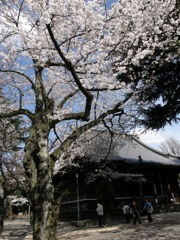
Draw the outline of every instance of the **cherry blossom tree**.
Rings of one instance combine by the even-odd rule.
[[[53,174],[56,161],[60,159],[65,150],[83,133],[104,121],[108,127],[114,120],[122,130],[128,131],[131,125],[135,125],[141,105],[137,105],[138,93],[143,91],[147,84],[154,84],[147,79],[143,82],[141,77],[146,73],[146,58],[152,58],[156,50],[160,52],[159,56],[153,60],[153,64],[170,60],[178,54],[178,50],[173,54],[169,51],[172,46],[176,47],[179,40],[179,0],[123,0],[115,2],[110,9],[107,8],[104,0],[94,0],[90,1],[78,0],[39,0],[35,1],[29,0],[5,0],[0,3],[0,85],[4,94],[10,99],[9,104],[0,104],[0,117],[7,118],[12,116],[23,115],[29,126],[29,134],[25,144],[24,164],[28,185],[29,196],[33,213],[33,239],[56,240],[56,231],[57,217],[61,198],[57,193],[53,181]],[[137,76],[134,68],[144,65],[141,75]],[[125,76],[120,80],[118,76]],[[167,52],[164,58],[163,52]]]
[[[161,143],[159,147],[162,151],[163,152],[167,154],[171,154],[176,156],[180,156],[180,141],[179,141],[175,138],[171,137],[165,141]]]
[[[2,231],[4,223],[4,219],[6,214],[6,204],[8,196],[12,194],[19,188],[23,189],[24,187],[25,177],[22,160],[23,160],[23,154],[22,149],[20,152],[19,146],[21,142],[22,131],[21,133],[20,128],[20,127],[18,123],[18,119],[13,117],[10,120],[6,119],[0,119],[0,133],[1,131],[0,140],[0,206],[1,204],[0,213],[0,232]]]

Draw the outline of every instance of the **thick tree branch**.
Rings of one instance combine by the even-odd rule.
[[[87,91],[96,92],[109,91],[117,91],[122,89],[122,87],[115,87],[111,89],[107,88],[108,87],[101,88],[97,88],[91,87],[93,88],[86,88]]]
[[[52,61],[47,61],[45,65],[45,67],[62,67],[60,66],[65,67],[65,64],[58,62],[60,63],[50,62]]]
[[[53,127],[58,123],[63,121],[74,120],[82,120],[87,121],[87,120],[84,116],[84,112],[80,112],[78,113],[74,113],[64,114],[63,119],[62,117],[59,121],[59,119],[55,119],[51,121],[51,128],[55,128]]]
[[[35,79],[35,87],[36,105],[36,112],[38,112],[42,110],[44,108],[48,111],[52,112],[52,110],[54,105],[54,101],[48,97],[48,93],[47,95],[43,82],[42,74],[43,68],[44,67],[39,66],[36,60],[34,60]]]
[[[133,91],[132,93],[128,94],[124,100],[119,102],[115,105],[113,109],[110,109],[103,113],[96,119],[76,129],[63,143],[63,144],[56,149],[55,150],[50,156],[51,156],[51,158],[54,162],[59,159],[63,152],[78,138],[81,134],[85,132],[89,129],[97,125],[109,115],[114,113],[119,112],[119,108],[125,104],[131,97],[133,95]],[[123,110],[122,113],[123,115]]]
[[[43,108],[46,103],[46,95],[44,87],[42,81],[43,81],[42,78],[42,74],[43,68],[40,66],[35,64],[38,64],[36,60],[33,60],[34,62],[35,79],[35,89],[36,105],[36,112],[40,112]]]
[[[58,106],[57,109],[61,109],[68,100],[69,99],[75,95],[79,90],[75,90],[75,91],[66,96],[61,102]]]
[[[12,117],[15,116],[20,115],[24,115],[30,118],[30,120],[34,120],[34,114],[29,111],[30,110],[24,109],[18,109],[20,110],[11,111],[7,113],[2,113],[0,114],[0,118]]]
[[[67,69],[71,72],[74,79],[77,85],[82,92],[87,98],[92,97],[90,93],[86,91],[86,90],[82,85],[78,77],[72,64],[70,60],[65,57],[58,44],[56,40],[49,24],[48,23],[47,27],[49,34],[53,43],[54,44],[57,51],[61,58],[64,62]]]
[[[65,57],[58,44],[55,38],[51,28],[49,24],[47,24],[47,29],[49,33],[51,39],[59,55],[64,62],[66,66],[66,67],[71,73],[77,85],[80,90],[84,95],[86,98],[86,103],[84,115],[84,120],[86,119],[88,122],[93,98],[93,96],[90,92],[85,89],[81,83],[79,78],[70,60]]]
[[[64,114],[64,118],[60,121],[73,120],[85,120],[86,122],[86,118],[84,116],[84,112],[80,112],[78,113],[74,113]]]

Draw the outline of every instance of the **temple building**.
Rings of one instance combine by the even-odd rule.
[[[156,206],[174,205],[178,205],[180,201],[180,157],[165,154],[148,146],[133,136],[127,136],[120,134],[114,134],[113,137],[106,132],[99,134],[92,132],[85,138],[83,138],[83,143],[81,144],[82,152],[84,152],[83,157],[79,158],[84,165],[79,164],[80,167],[70,174],[69,179],[69,194],[65,197],[63,199],[60,212],[60,217],[65,219],[70,217],[76,219],[82,219],[93,218],[96,213],[95,211],[98,200],[104,203],[106,209],[111,216],[118,216],[122,215],[122,206],[126,200],[130,203],[134,199],[142,203],[146,197]]]

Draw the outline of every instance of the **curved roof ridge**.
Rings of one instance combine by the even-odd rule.
[[[173,160],[176,161],[178,160],[180,164],[180,156],[178,156],[170,154],[163,153],[163,152],[152,147],[146,144],[139,139],[137,135],[124,133],[121,133],[115,130],[113,131],[116,136],[123,136],[124,140],[128,140],[128,138],[130,142],[134,141],[135,142],[151,152],[158,155],[164,158],[165,159]],[[107,133],[109,131],[106,129],[91,129],[91,132]]]
[[[134,140],[143,146],[154,152],[159,154],[165,157],[171,157],[175,158],[180,159],[180,156],[178,156],[170,154],[166,154],[148,145],[143,142],[134,136],[131,136]]]

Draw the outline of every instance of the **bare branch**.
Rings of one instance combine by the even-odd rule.
[[[99,90],[97,93],[96,100],[94,108],[94,117],[96,120],[97,107],[97,103],[99,96]]]
[[[58,135],[55,127],[54,128],[54,132],[58,140],[62,143],[62,142]]]
[[[63,106],[68,100],[69,99],[75,95],[79,90],[75,90],[75,91],[66,96],[61,102],[58,106],[57,109],[61,109]]]
[[[105,159],[107,159],[110,153],[113,141],[113,137],[114,133],[113,132],[110,128],[106,123],[105,120],[102,120],[102,121],[104,125],[108,130],[110,134],[110,143],[107,154],[106,153]]]
[[[21,0],[23,1],[21,2],[18,14],[17,20],[17,24],[16,24],[18,28],[18,24],[21,12],[24,1],[25,0]]]
[[[32,85],[32,89],[34,89],[34,84],[32,80],[25,74],[21,72],[13,70],[6,70],[0,69],[0,72],[9,73],[15,73],[22,76],[28,80],[31,84]]]
[[[85,35],[84,31],[83,33],[76,34],[65,40],[61,42],[60,46],[61,46],[67,42],[68,42],[77,37],[79,37]],[[90,30],[89,31],[90,33]]]
[[[105,9],[106,17],[106,22],[107,20],[107,7],[106,0],[104,0]]]

